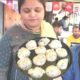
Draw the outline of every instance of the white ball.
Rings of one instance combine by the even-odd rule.
[[[32,67],[32,63],[30,59],[28,58],[22,58],[24,59],[20,59],[17,61],[18,67],[22,69],[23,70],[27,70],[31,68]]]

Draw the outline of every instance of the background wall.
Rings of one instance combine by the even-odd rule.
[[[0,39],[3,33],[3,16],[4,18],[3,14],[4,10],[3,9],[3,3],[0,2]]]
[[[20,17],[18,13],[19,12],[17,12],[13,9],[7,5],[4,5],[4,30],[6,30],[10,28],[11,26],[19,21]]]

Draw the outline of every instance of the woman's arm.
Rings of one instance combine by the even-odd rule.
[[[9,37],[8,39],[7,35],[3,35],[5,36],[0,40],[0,80],[7,80],[8,71],[9,69],[10,63],[11,59],[10,61],[11,57],[11,48],[9,42]]]

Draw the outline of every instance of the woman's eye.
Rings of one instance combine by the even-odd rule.
[[[26,12],[24,13],[28,13],[32,10],[27,9],[22,11]]]
[[[23,9],[23,12],[28,13],[30,13],[32,10],[37,13],[41,12],[41,8],[37,8],[35,9]]]
[[[34,12],[40,12],[42,10],[39,8],[34,10],[36,11]]]

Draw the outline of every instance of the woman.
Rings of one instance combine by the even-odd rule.
[[[16,54],[16,52],[23,43],[37,37],[49,37],[56,38],[56,36],[51,25],[45,21],[43,20],[45,15],[45,0],[18,0],[19,14],[20,12],[21,18],[21,19],[19,23],[14,25],[13,26],[13,27],[6,32],[0,41],[0,80],[28,80],[29,78],[25,75],[18,69],[17,70],[15,58]]]

